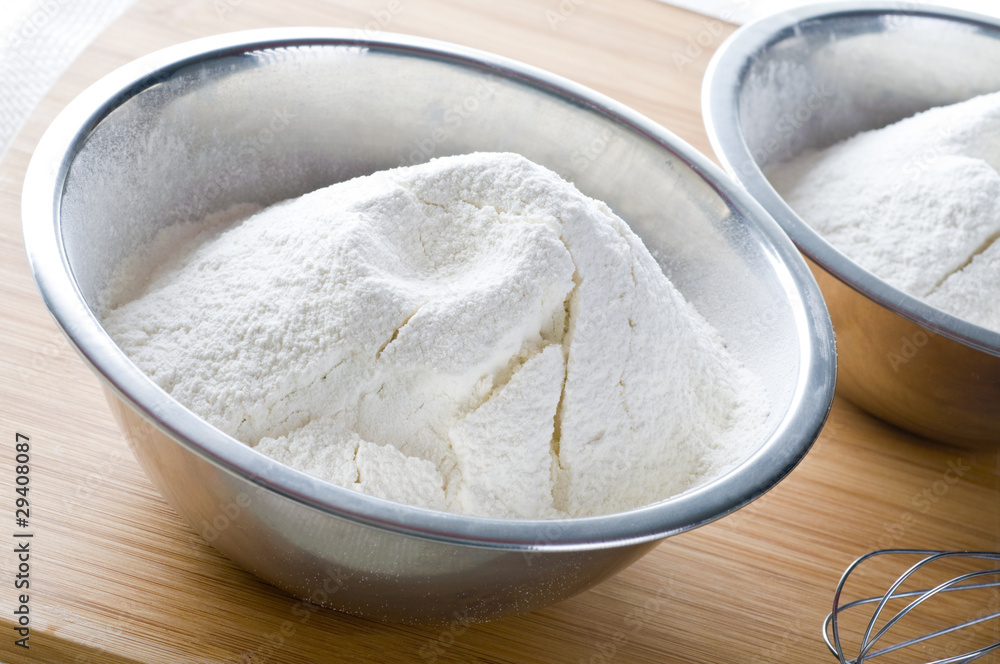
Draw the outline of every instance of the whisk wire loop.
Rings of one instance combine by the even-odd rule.
[[[883,598],[870,621],[864,638],[865,646],[860,654],[864,657],[874,656],[874,652],[869,652],[876,642],[909,613],[925,601],[940,593],[959,590],[968,590],[977,587],[989,587],[999,585],[996,583],[963,585],[963,582],[979,576],[997,574],[1000,570],[993,569],[965,574],[940,584],[932,589],[917,592],[918,596],[894,616],[871,638],[871,632],[887,602],[900,596],[894,591],[922,566],[938,558],[932,556],[912,567],[897,580]],[[984,622],[988,617],[968,621],[915,638],[877,652],[883,653],[921,642]]]
[[[902,585],[923,567],[944,558],[957,557],[993,560],[1000,560],[1000,552],[919,550],[915,549],[885,549],[868,553],[855,560],[844,572],[836,589],[832,611],[823,622],[823,637],[827,646],[842,664],[862,664],[870,659],[989,621],[1000,617],[1000,612],[979,617],[926,634],[877,649],[876,644],[901,620],[920,605],[934,596],[949,592],[1000,587],[1000,581],[982,582],[969,582],[981,577],[1000,574],[1000,569],[979,570],[960,575],[929,589],[905,591],[898,591]],[[888,555],[920,555],[924,558],[908,568],[883,595],[856,600],[842,605],[840,601],[847,580],[860,565],[871,558]],[[846,659],[840,636],[839,616],[850,609],[869,604],[877,604],[865,631],[858,655],[852,659]],[[966,664],[1000,648],[1000,641],[973,651],[933,661],[927,664]],[[889,601],[914,598],[876,631],[875,627]]]

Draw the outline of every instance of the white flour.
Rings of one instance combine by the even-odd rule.
[[[232,226],[219,217],[202,227],[180,226],[164,234],[125,268],[109,289],[104,326],[125,352],[165,390],[217,427],[279,461],[331,482],[376,496],[433,509],[504,518],[587,516],[634,508],[686,490],[737,465],[759,443],[768,405],[759,382],[727,352],[720,338],[671,285],[637,237],[605,205],[584,196],[557,175],[517,155],[481,153],[447,158],[344,182],[265,209]]]
[[[1000,227],[1000,92],[945,107],[935,108],[881,129],[864,132],[821,151],[809,151],[768,171],[768,177],[774,187],[806,222],[853,260],[892,285],[943,310],[994,330],[1000,329],[1000,247],[995,247]]]

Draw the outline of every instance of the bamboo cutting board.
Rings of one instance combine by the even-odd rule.
[[[20,242],[19,202],[22,179],[32,149],[54,115],[89,83],[129,60],[174,43],[219,32],[277,25],[321,25],[390,30],[457,42],[524,61],[590,86],[652,117],[707,154],[711,154],[699,113],[700,80],[712,52],[732,30],[732,26],[650,0],[512,0],[498,4],[469,0],[292,0],[278,4],[255,0],[141,0],[72,66],[38,109],[0,165],[0,439],[0,525],[0,626],[0,660],[5,662],[216,663],[243,664],[323,662],[588,662],[833,662],[822,643],[819,630],[841,571],[853,558],[875,547],[894,546],[989,549],[1000,547],[1000,458],[995,452],[973,454],[929,443],[882,424],[839,399],[822,435],[804,462],[771,493],[728,518],[668,540],[626,571],[590,591],[542,611],[489,624],[423,628],[386,625],[307,605],[261,582],[229,563],[179,520],[146,479],[113,422],[96,381],[57,331],[31,282]],[[30,528],[15,527],[15,437],[30,437]],[[30,590],[14,589],[19,563],[14,532],[30,532]],[[18,594],[29,592],[30,650],[15,646]]]

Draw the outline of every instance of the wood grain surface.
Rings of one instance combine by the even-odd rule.
[[[499,53],[552,71],[603,92],[658,121],[707,154],[711,153],[699,114],[700,81],[711,54],[733,27],[651,0],[512,0],[490,4],[466,0],[319,0],[142,0],[81,55],[35,112],[0,165],[0,439],[0,587],[0,660],[7,662],[209,663],[406,662],[548,663],[665,662],[832,662],[819,631],[841,571],[853,558],[875,547],[892,546],[993,549],[1000,545],[999,456],[991,452],[973,454],[924,441],[891,428],[838,399],[827,427],[804,462],[772,492],[729,518],[668,540],[620,575],[583,594],[540,612],[488,624],[427,628],[386,625],[306,605],[237,569],[179,520],[142,473],[113,422],[97,382],[56,329],[32,283],[21,246],[19,209],[22,178],[34,145],[57,112],[91,82],[132,58],[184,40],[230,30],[281,25],[319,25],[388,30],[442,39]],[[30,650],[16,647],[15,531],[14,440],[18,432],[31,438]]]

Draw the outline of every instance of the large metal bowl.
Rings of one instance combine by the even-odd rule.
[[[838,339],[840,391],[849,399],[883,419],[927,437],[969,447],[995,446],[1000,440],[1000,334],[945,313],[889,285],[848,258],[802,221],[769,184],[761,169],[811,148],[823,148],[863,130],[882,127],[931,107],[949,104],[1000,88],[1000,22],[960,11],[899,2],[853,2],[822,4],[776,14],[740,28],[719,49],[710,64],[703,86],[703,113],[711,142],[723,166],[766,208],[808,258],[824,293]]]
[[[709,162],[663,128],[606,97],[540,70],[478,51],[421,39],[389,35],[359,41],[353,32],[328,29],[276,29],[218,36],[180,45],[137,60],[99,81],[63,110],[40,142],[25,179],[22,208],[25,243],[38,288],[65,334],[105,384],[108,400],[140,463],[171,505],[204,538],[246,569],[302,598],[377,619],[411,621],[483,620],[536,609],[584,590],[631,563],[663,538],[720,518],[764,493],[794,467],[816,438],[831,405],[835,371],[832,329],[816,283],[792,244],[756,203]],[[245,201],[267,204],[346,178],[438,156],[479,150],[516,151],[569,177],[587,194],[607,201],[653,249],[679,288],[721,332],[733,352],[761,377],[773,404],[768,427],[751,458],[727,475],[669,500],[625,513],[571,520],[538,521],[473,518],[396,504],[329,484],[277,463],[211,427],[159,389],[112,342],[93,313],[96,299],[114,267],[161,228]]]

